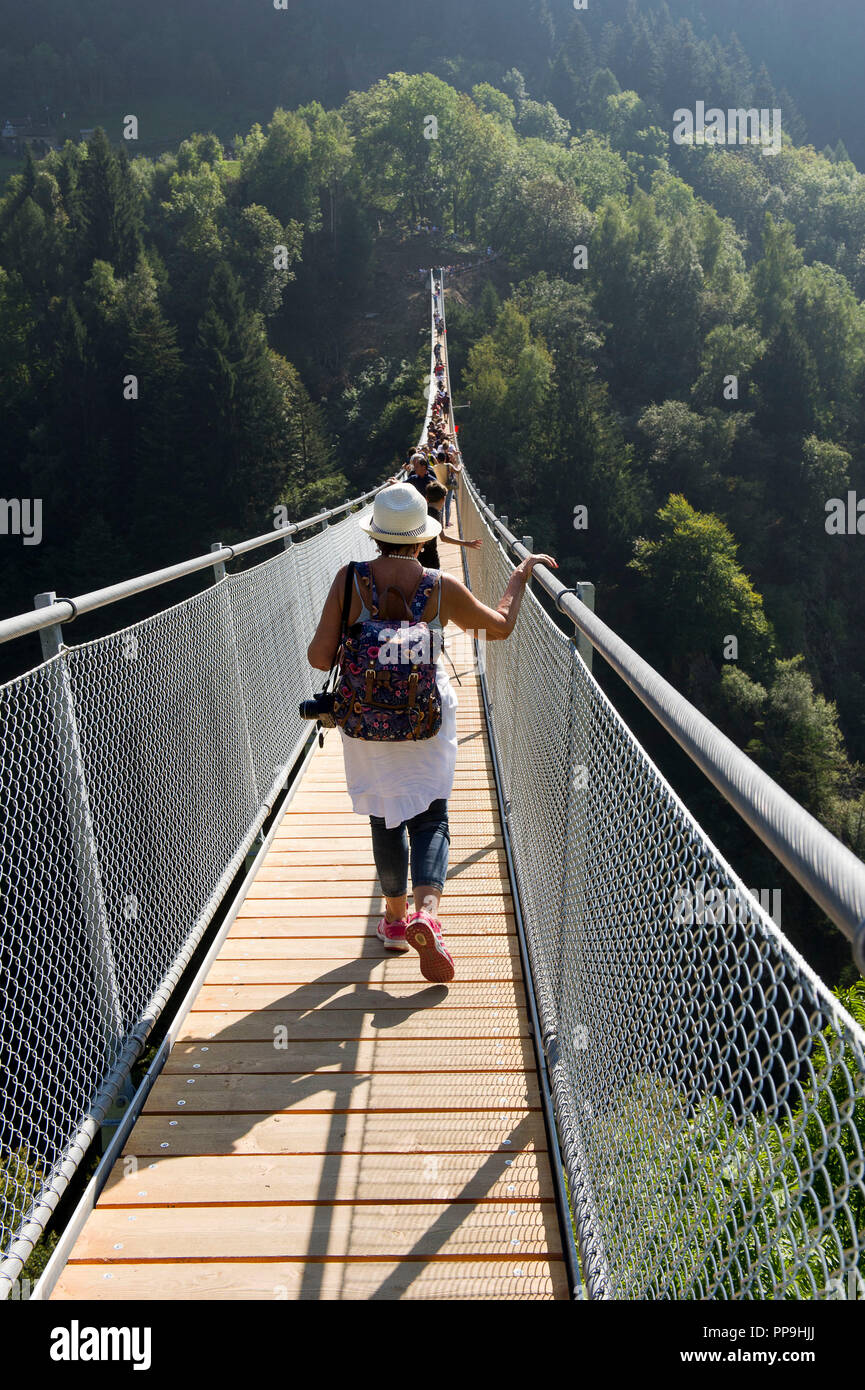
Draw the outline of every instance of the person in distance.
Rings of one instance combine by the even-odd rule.
[[[426,495],[429,515],[440,524],[442,523],[442,508],[447,490],[442,484],[433,479],[427,487]],[[429,568],[441,569],[436,539],[432,539],[425,544],[419,558],[422,565]],[[438,538],[443,542],[466,548],[479,549],[482,544],[480,539],[466,540],[447,534],[443,526]]]

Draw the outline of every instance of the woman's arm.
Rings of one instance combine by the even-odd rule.
[[[480,548],[482,543],[480,539],[470,540],[465,540],[451,536],[443,531],[439,534],[438,540],[464,547],[476,549]]]
[[[347,566],[342,566],[336,575],[324,605],[316,632],[308,648],[307,657],[309,664],[316,669],[327,672],[331,669],[338,648],[341,626],[342,605],[345,588]]]
[[[525,559],[513,572],[505,592],[495,611],[479,601],[463,583],[451,575],[442,575],[442,624],[452,621],[464,631],[484,631],[489,640],[505,640],[511,633],[515,625],[526,584],[535,565],[541,563],[557,569],[557,562],[547,554],[535,554]]]

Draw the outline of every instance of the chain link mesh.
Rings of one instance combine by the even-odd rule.
[[[865,1034],[807,966],[701,830],[620,719],[571,642],[529,591],[509,642],[488,644],[485,661],[494,743],[509,811],[509,829],[562,1150],[586,1282],[592,1296],[611,1299],[815,1299],[865,1296]],[[481,550],[465,549],[473,592],[488,606],[497,606],[513,568],[463,484],[459,511],[465,538],[482,540]]]
[[[370,506],[126,630],[71,648],[0,690],[0,1063],[0,1256],[4,1257],[1,1297],[45,1221],[195,946],[244,860],[272,799],[311,733],[297,706],[315,692],[306,652],[335,572],[347,559],[373,558],[377,547],[357,525],[370,515]]]

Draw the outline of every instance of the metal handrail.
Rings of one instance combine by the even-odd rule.
[[[850,941],[858,969],[865,976],[865,864],[797,802],[568,589],[545,565],[536,565],[532,575],[562,614],[568,617],[728,801],[747,824]],[[530,553],[500,521],[464,472],[464,482],[486,522],[507,548],[523,560]]]
[[[67,623],[81,615],[206,569],[280,540],[285,540],[299,532],[332,519],[368,502],[387,484],[383,484],[335,508],[324,510],[305,520],[275,529],[263,535],[209,552],[205,555],[91,592],[73,599],[61,598],[44,607],[0,621],[0,644],[42,630],[59,623]]]

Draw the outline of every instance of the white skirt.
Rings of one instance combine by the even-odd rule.
[[[458,746],[456,720],[457,700],[440,656],[436,664],[436,679],[442,706],[442,725],[434,737],[421,741],[387,742],[367,741],[349,737],[340,729],[343,750],[346,782],[354,812],[361,815],[383,817],[387,828],[393,828],[421,813],[435,800],[450,797],[453,786]]]

